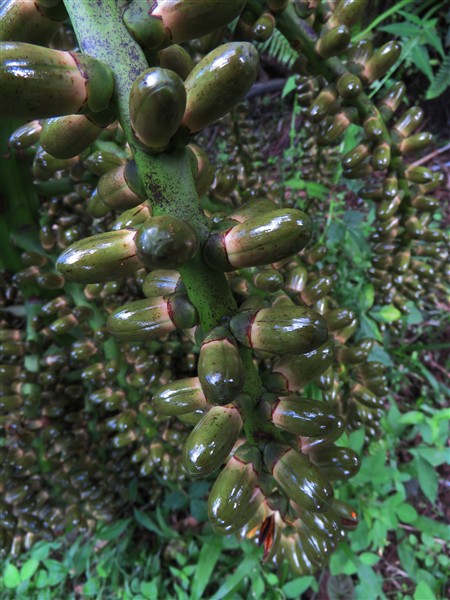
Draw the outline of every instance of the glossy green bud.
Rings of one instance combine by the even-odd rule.
[[[363,123],[364,131],[366,135],[369,140],[377,142],[381,140],[383,135],[383,124],[380,116],[376,115],[377,116],[371,116],[365,119]]]
[[[391,146],[387,143],[383,142],[375,147],[372,154],[372,164],[375,171],[380,171],[388,169],[390,164],[391,158]]]
[[[376,50],[372,56],[365,65],[362,74],[368,82],[372,82],[384,76],[387,72],[396,62],[400,56],[401,52],[401,45],[395,41],[391,41]]]
[[[223,534],[232,534],[245,525],[254,516],[263,500],[263,495],[257,486],[258,478],[252,464],[243,462],[234,455],[228,462],[215,481],[208,498],[208,516],[214,530]]]
[[[364,66],[373,54],[373,45],[371,41],[366,39],[363,39],[358,42],[352,46],[349,52],[349,60],[357,65],[363,70]]]
[[[400,152],[403,154],[408,154],[420,151],[427,148],[433,144],[434,138],[432,134],[427,132],[422,132],[410,136],[404,139],[399,145]]]
[[[439,200],[429,196],[422,196],[420,195],[415,197],[411,201],[411,205],[415,208],[421,211],[428,212],[434,212],[440,205]]]
[[[152,404],[158,414],[169,416],[176,416],[199,410],[204,411],[208,406],[207,401],[198,377],[191,377],[177,380],[159,388],[153,396],[152,400]]]
[[[349,448],[333,446],[329,446],[314,450],[307,455],[310,459],[321,471],[326,478],[331,481],[348,479],[356,475],[360,467],[360,462],[357,454]]]
[[[323,34],[319,39],[315,46],[316,51],[321,57],[326,59],[340,54],[345,51],[351,39],[351,33],[347,26],[343,25],[337,25],[337,26]]]
[[[172,45],[158,53],[158,67],[175,72],[182,80],[185,80],[194,67],[195,63],[187,51],[182,46],[176,45]]]
[[[371,390],[359,384],[357,384],[352,388],[351,393],[352,397],[356,398],[357,401],[371,408],[383,408],[384,402],[377,397]]]
[[[96,189],[93,193],[90,199],[87,210],[94,217],[98,218],[105,215],[109,210],[127,210],[135,207],[142,203],[143,199],[131,190],[125,178],[126,165],[121,165],[112,169],[101,176]]]
[[[199,244],[198,236],[188,223],[176,217],[167,215],[148,218],[136,235],[135,242],[138,255],[145,265],[151,268],[177,269],[194,257],[197,252]]]
[[[235,169],[222,168],[217,174],[215,183],[213,191],[215,198],[224,199],[232,193],[235,188],[237,181],[237,175]]]
[[[205,35],[223,27],[239,16],[245,4],[245,0],[236,0],[232,2],[223,2],[219,0],[158,0],[155,7],[151,7],[150,18],[158,18],[169,32],[171,43],[179,44]]]
[[[5,42],[0,45],[1,64],[0,79],[2,90],[0,109],[5,115],[27,118],[45,118],[78,113],[87,114],[94,120],[101,118],[101,113],[107,109],[113,92],[114,82],[112,71],[104,64],[86,54],[59,51],[25,43]]]
[[[279,290],[283,287],[284,279],[282,274],[278,271],[274,269],[265,269],[257,272],[253,278],[253,282],[256,288],[272,293]]]
[[[271,200],[264,198],[257,198],[259,199],[250,200],[246,202],[230,214],[228,218],[241,223],[243,223],[264,213],[265,214],[273,211],[277,209],[276,203]]]
[[[286,277],[286,281],[284,286],[284,290],[291,295],[295,295],[299,293],[303,290],[307,283],[308,273],[307,269],[303,266],[299,266],[289,270]]]
[[[228,406],[214,406],[201,419],[189,435],[183,447],[182,456],[182,463],[184,468],[191,477],[204,477],[214,472],[221,466],[228,456],[237,440],[243,424],[242,418],[236,408]]]
[[[338,515],[341,525],[346,529],[351,531],[355,529],[358,525],[359,521],[358,516],[356,512],[352,506],[342,501],[335,498],[333,501],[332,508],[334,512]]]
[[[373,346],[375,340],[369,339],[364,339],[358,343],[353,346],[349,347],[343,347],[339,349],[338,357],[340,362],[346,365],[352,365],[359,364],[366,361]]]
[[[306,246],[311,236],[311,226],[310,219],[301,211],[294,209],[278,209],[250,219],[224,232],[215,232],[210,235],[205,245],[203,252],[206,261],[211,266],[226,271],[230,271],[234,269],[268,264],[277,261],[294,254]]]
[[[357,98],[362,91],[362,85],[361,80],[357,76],[350,73],[346,73],[339,78],[336,84],[336,88],[338,92],[341,97],[347,100],[351,100]]]
[[[335,112],[336,102],[337,97],[334,89],[330,88],[324,88],[318,95],[312,104],[308,111],[308,118],[313,123],[317,123],[323,120],[327,116]]]
[[[328,25],[332,26],[340,24],[345,25],[350,28],[361,21],[365,15],[367,6],[367,0],[339,0],[335,7],[329,20]]]
[[[124,211],[111,225],[111,229],[114,231],[118,230],[131,229],[135,230],[144,223],[152,215],[148,204],[145,202],[131,209]],[[136,243],[136,236],[135,241]]]
[[[195,309],[183,294],[173,294],[163,297],[156,297],[135,301],[115,310],[109,315],[106,325],[109,332],[119,339],[127,341],[140,341],[163,336],[179,327],[189,329],[197,324],[198,317]]]
[[[198,374],[202,388],[207,399],[214,404],[227,404],[233,402],[242,391],[245,379],[244,369],[235,340],[224,327],[215,327],[206,337],[201,345],[198,363]]]
[[[333,342],[329,339],[326,343],[314,350],[305,354],[299,355],[294,355],[288,354],[275,361],[272,369],[272,373],[265,377],[265,383],[270,390],[276,393],[285,394],[299,391],[305,385],[317,377],[322,373],[332,364],[334,357],[334,347]]]
[[[379,108],[382,115],[386,121],[390,119],[395,112],[399,107],[405,95],[406,91],[406,85],[402,82],[396,82],[387,92],[385,96],[382,99],[379,104]]]
[[[265,308],[254,311],[242,311],[232,317],[229,325],[236,339],[247,348],[277,354],[303,354],[311,351],[319,347],[327,340],[328,334],[326,322],[318,313],[305,307],[295,306],[284,306],[273,308]]]
[[[267,459],[271,464],[270,468],[273,476],[285,494],[294,502],[304,509],[316,512],[326,512],[331,505],[333,497],[333,489],[330,484],[321,473],[305,455],[300,454],[292,448],[278,447],[274,450],[270,445],[266,447],[266,455],[273,454]]]
[[[102,282],[116,279],[121,276],[130,274],[144,266],[137,254],[134,240],[135,230],[118,230],[94,235],[76,242],[67,248],[57,259],[56,266],[59,272],[63,274],[66,279],[80,283],[91,283]]]
[[[355,314],[350,310],[346,308],[339,308],[331,310],[325,313],[325,317],[329,331],[335,331],[344,328],[351,324],[355,317]]]
[[[45,7],[43,3],[30,0],[8,0],[0,5],[0,19],[2,24],[0,41],[7,41],[26,42],[43,45],[46,45],[63,21],[67,18],[67,14],[62,3],[53,7]]]
[[[178,271],[170,270],[153,270],[145,277],[142,288],[144,295],[148,298],[156,296],[163,296],[177,292],[184,291],[184,286],[182,282],[181,277]]]
[[[42,124],[38,121],[32,121],[15,130],[10,136],[9,143],[15,148],[19,150],[24,150],[29,148],[39,141],[42,129]]]
[[[289,398],[284,398],[280,400],[271,407],[271,419],[276,426],[297,436],[301,436],[316,437],[326,435],[340,426],[339,423],[341,419],[338,414],[323,402],[308,399],[291,395]]]
[[[270,38],[273,33],[275,26],[275,19],[271,13],[265,12],[256,20],[253,26],[253,36],[256,41],[261,42],[265,42]]]
[[[333,279],[328,276],[322,276],[313,280],[305,286],[301,293],[301,296],[304,302],[308,304],[312,304],[316,302],[327,295],[333,287],[334,283]]]
[[[99,177],[124,164],[125,160],[119,153],[106,150],[99,150],[92,153],[82,161],[86,168],[91,172]]]
[[[426,167],[416,166],[417,167],[411,166],[406,169],[404,176],[407,180],[413,183],[420,184],[425,184],[430,183],[433,179],[433,172]]]
[[[203,58],[191,72],[185,82],[185,87],[187,96],[186,111],[183,118],[183,124],[192,133],[197,132],[221,118],[231,110],[245,95],[255,80],[258,72],[259,64],[259,56],[257,51],[250,43],[242,42],[232,42],[218,47]]]
[[[77,156],[92,144],[99,136],[103,130],[90,121],[85,115],[69,115],[68,116],[58,117],[50,119],[44,122],[40,139],[40,143],[44,150],[53,156],[63,159],[72,158]]]
[[[422,108],[416,106],[408,109],[394,125],[395,130],[401,138],[406,138],[412,135],[415,130],[420,126],[424,118],[425,114]]]
[[[389,198],[384,200],[378,205],[376,210],[378,219],[381,221],[387,220],[394,216],[398,209],[401,204],[401,197],[396,195],[393,199]]]
[[[131,124],[135,135],[142,144],[153,152],[162,152],[167,146],[170,140],[180,126],[186,105],[186,92],[181,78],[173,71],[157,67],[153,67],[145,71],[135,80],[131,89],[129,101]]]

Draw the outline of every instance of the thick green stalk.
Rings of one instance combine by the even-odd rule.
[[[110,66],[115,75],[115,109],[129,144],[141,179],[155,215],[170,214],[185,220],[195,228],[202,244],[208,235],[208,224],[200,207],[191,171],[188,154],[185,150],[173,152],[169,154],[151,155],[144,151],[134,137],[130,123],[129,96],[133,81],[149,66],[141,48],[125,27],[121,15],[127,4],[124,0],[64,0],[81,49]],[[198,311],[202,328],[206,331],[219,324],[224,317],[228,317],[236,312],[237,307],[224,274],[207,266],[199,253],[194,259],[180,269],[189,298]],[[261,392],[261,383],[249,351],[241,351],[247,373],[245,390],[256,404]]]

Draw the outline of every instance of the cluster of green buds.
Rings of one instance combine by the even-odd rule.
[[[215,531],[258,539],[267,559],[279,564],[286,558],[297,575],[312,573],[323,565],[346,530],[357,526],[356,512],[334,496],[333,484],[357,474],[359,461],[355,453],[337,442],[345,429],[366,426],[369,435],[375,434],[387,388],[383,366],[368,359],[373,340],[353,340],[358,325],[354,313],[334,302],[332,292],[339,276],[320,246],[311,246],[313,231],[310,217],[267,190],[261,176],[252,173],[252,161],[242,153],[238,170],[226,170],[216,175],[205,150],[194,142],[196,134],[238,107],[257,77],[259,58],[251,40],[267,41],[276,26],[302,54],[299,64],[318,77],[311,85],[301,79],[299,94],[322,147],[336,146],[349,124],[361,125],[367,152],[343,157],[344,176],[357,179],[381,170],[385,183],[364,195],[379,200],[388,220],[377,239],[378,270],[391,267],[388,258],[397,252],[397,219],[409,218],[406,236],[415,240],[415,211],[431,212],[428,193],[440,180],[429,170],[405,166],[402,157],[428,137],[415,138],[408,117],[396,123],[392,137],[385,126],[397,97],[392,89],[378,108],[365,98],[364,88],[384,74],[399,56],[400,46],[392,42],[375,51],[367,41],[350,47],[351,27],[362,17],[364,1],[340,0],[332,11],[311,2],[184,0],[105,2],[64,0],[79,46],[70,46],[65,11],[57,2],[40,0],[36,3],[10,2],[0,9],[7,23],[1,47],[2,112],[13,117],[33,120],[14,132],[10,145],[33,161],[32,173],[43,200],[40,238],[42,253],[28,254],[16,277],[27,308],[32,305],[26,286],[39,284],[51,297],[23,323],[8,323],[1,347],[6,384],[0,400],[8,430],[2,527],[16,554],[25,536],[28,547],[38,534],[51,537],[70,527],[88,530],[96,519],[111,520],[130,498],[130,482],[137,480],[142,501],[157,502],[159,493],[146,482],[155,468],[166,478],[217,476],[208,499],[208,515]],[[210,48],[196,64],[183,45],[198,39]],[[430,244],[435,231],[421,221],[420,243]],[[237,19],[234,41],[222,43],[223,30]],[[251,133],[236,126],[236,144],[245,146]],[[21,33],[20,23],[29,10],[31,26]],[[336,55],[347,56],[348,69],[333,60]],[[53,270],[52,252],[61,253]]]

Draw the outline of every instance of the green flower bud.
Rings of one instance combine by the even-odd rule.
[[[67,18],[67,14],[62,3],[58,6],[45,8],[42,3],[27,0],[15,1],[8,0],[0,5],[0,19],[2,24],[1,35],[1,41],[6,41],[27,42],[42,45],[46,45],[61,24]]]
[[[191,72],[185,82],[185,87],[187,95],[186,111],[183,118],[183,123],[191,133],[197,132],[221,118],[226,114],[244,97],[256,78],[258,70],[259,56],[256,50],[251,44],[244,42],[232,42],[218,47],[203,58]]]
[[[364,339],[357,344],[351,347],[344,347],[339,349],[338,358],[340,363],[347,365],[359,364],[366,361],[371,350],[373,346],[374,341],[371,339]]]
[[[118,230],[94,235],[76,242],[67,248],[57,259],[56,266],[66,279],[80,283],[91,283],[108,281],[134,272],[144,266],[136,254],[136,246],[134,240],[135,230]]]
[[[361,80],[357,76],[350,73],[346,73],[339,78],[336,84],[336,88],[338,92],[341,97],[347,100],[351,100],[357,98],[362,91],[362,85]]]
[[[86,168],[95,175],[100,177],[112,170],[124,164],[125,159],[116,152],[112,152],[104,150],[99,150],[94,152],[84,159],[83,162]]]
[[[382,99],[379,104],[379,109],[385,121],[388,121],[399,107],[405,95],[406,91],[406,85],[402,82],[396,82],[387,92],[385,96]]]
[[[246,202],[228,216],[230,219],[239,223],[243,223],[262,214],[272,212],[277,209],[277,205],[273,201],[263,198],[251,200]]]
[[[106,65],[88,55],[54,50],[30,44],[10,42],[0,44],[2,64],[0,72],[0,81],[2,88],[2,95],[0,109],[4,114],[24,118],[46,118],[75,113],[88,114],[95,121],[96,114],[100,118],[100,112],[107,110],[113,91],[114,81],[112,72]]]
[[[408,154],[416,152],[427,148],[433,144],[434,140],[433,135],[427,132],[422,132],[410,136],[404,139],[399,145],[400,152],[403,154]]]
[[[328,88],[324,88],[319,94],[311,106],[308,111],[308,118],[313,123],[318,123],[323,120],[327,116],[333,114],[335,111],[337,97],[334,89]]]
[[[316,512],[325,512],[330,508],[333,497],[333,489],[330,484],[313,464],[307,456],[300,454],[293,449],[279,446],[270,445],[266,447],[265,455],[268,462],[273,476],[285,494],[294,502],[304,509]]]
[[[326,32],[320,37],[315,46],[316,51],[321,57],[326,59],[343,53],[346,49],[351,39],[351,34],[347,26],[343,25],[339,25]]]
[[[419,107],[412,107],[404,113],[400,119],[393,125],[395,130],[401,138],[406,138],[412,135],[415,130],[420,126],[424,118],[425,114],[423,110]]]
[[[212,266],[226,271],[235,269],[268,264],[294,254],[306,246],[311,236],[311,224],[309,218],[299,210],[293,209],[278,209],[250,219],[223,232],[215,232],[210,235],[204,247],[204,258]]]
[[[276,426],[297,436],[301,436],[316,437],[325,435],[336,429],[339,425],[340,418],[337,413],[324,403],[319,401],[312,400],[291,395],[278,401],[272,408],[271,419]]]
[[[215,481],[208,498],[208,516],[214,530],[223,534],[232,534],[245,525],[254,515],[263,500],[263,495],[257,487],[258,478],[252,464],[243,462],[234,455],[228,462]]]
[[[207,401],[198,377],[191,377],[177,380],[159,388],[153,396],[152,403],[157,413],[166,416],[176,416],[200,410],[205,411],[208,406]]]
[[[127,341],[140,341],[163,336],[179,327],[188,329],[196,325],[198,317],[195,308],[191,305],[183,294],[174,294],[163,297],[157,297],[131,302],[109,314],[106,325],[109,332],[119,339]]]
[[[429,196],[422,196],[421,195],[414,197],[411,201],[411,206],[421,211],[428,212],[434,212],[438,207],[439,209],[440,204],[438,200]]]
[[[363,39],[358,42],[352,46],[349,52],[349,59],[351,63],[355,63],[362,69],[373,54],[373,45],[371,41],[366,39]]]
[[[391,157],[391,146],[387,143],[383,142],[375,147],[372,154],[372,164],[375,171],[380,171],[388,169],[390,165]]]
[[[39,121],[32,121],[15,130],[10,136],[9,143],[15,148],[19,150],[24,150],[29,148],[39,141],[42,129],[42,126]]]
[[[302,291],[307,283],[308,275],[307,269],[303,266],[298,266],[288,271],[285,284],[284,289],[288,294],[292,295],[296,295]]]
[[[331,290],[334,284],[334,282],[332,278],[328,276],[322,276],[313,280],[305,286],[301,293],[302,300],[308,304],[312,304],[316,302],[326,296]]]
[[[384,76],[387,72],[396,62],[400,56],[401,52],[401,45],[397,42],[391,41],[376,50],[371,58],[366,63],[363,70],[362,75],[368,82],[372,82]]]
[[[327,312],[325,315],[325,318],[327,322],[328,329],[331,331],[335,331],[346,327],[351,324],[355,317],[355,314],[347,308],[338,308]]]
[[[297,530],[306,530],[318,536],[323,537],[336,542],[342,538],[342,533],[340,523],[339,525],[337,517],[332,508],[325,513],[320,513],[303,510],[291,502],[291,505],[295,513],[299,515],[300,519],[294,523]]]
[[[237,440],[243,424],[241,416],[236,408],[228,406],[214,406],[201,419],[189,435],[183,447],[182,462],[184,468],[188,474],[194,477],[204,477],[214,472],[223,464]]]
[[[360,144],[344,155],[342,161],[342,165],[344,169],[352,169],[360,165],[369,155],[369,147],[365,144]]]
[[[85,115],[70,115],[49,119],[44,123],[40,138],[40,142],[45,151],[57,158],[64,159],[72,158],[77,156],[83,151],[90,146],[93,141],[102,133],[102,129],[94,124]]]
[[[380,116],[376,115],[375,116],[371,116],[365,119],[363,123],[364,131],[368,140],[377,142],[381,140],[383,136],[383,124]]]
[[[128,229],[133,229],[135,230],[144,223],[151,215],[150,209],[147,203],[143,201],[143,203],[131,209],[125,211],[112,223],[111,228],[114,231]],[[136,242],[136,235],[135,237],[135,244]]]
[[[318,144],[322,146],[337,144],[342,135],[353,120],[353,109],[346,109],[346,110],[337,114],[333,117],[328,117],[323,123],[317,138]]]
[[[156,270],[151,272],[145,277],[142,288],[144,295],[148,298],[156,296],[162,296],[176,292],[184,291],[184,287],[179,272],[171,270]]]
[[[384,221],[391,218],[397,211],[401,203],[401,199],[399,195],[394,197],[395,198],[383,200],[377,207],[377,216],[379,220]]]
[[[367,0],[339,0],[333,11],[333,12],[327,24],[331,27],[340,24],[345,25],[350,28],[360,22],[366,14],[367,4]]]
[[[194,160],[193,174],[194,178],[194,184],[198,195],[200,199],[205,195],[210,188],[214,178],[214,174],[215,170],[205,151],[200,146],[190,143],[187,148],[192,152]]]
[[[141,73],[132,86],[129,100],[131,124],[135,135],[144,146],[154,152],[162,152],[167,146],[171,138],[179,128],[186,106],[186,92],[182,80],[175,72],[157,67],[153,67]]]
[[[243,387],[245,378],[244,369],[235,340],[223,327],[215,327],[206,337],[201,346],[198,363],[198,374],[202,388],[208,401],[217,404],[227,404],[234,401],[241,392]]]
[[[177,45],[172,45],[158,53],[158,67],[175,72],[182,80],[185,80],[193,69],[195,64],[188,52],[181,46]]]
[[[431,183],[433,179],[433,172],[429,169],[425,167],[417,166],[416,167],[410,166],[405,171],[404,175],[407,180],[413,183],[420,184],[424,184]]]
[[[377,397],[373,392],[360,384],[356,384],[351,391],[351,395],[359,402],[371,408],[383,408],[384,402]]]
[[[348,479],[356,475],[360,467],[360,462],[357,454],[349,448],[333,446],[329,446],[314,450],[307,455],[310,459],[321,471],[326,478],[331,481]]]
[[[101,176],[96,189],[93,193],[90,199],[87,210],[94,217],[98,218],[103,216],[111,210],[125,210],[133,208],[141,204],[144,198],[141,198],[130,189],[125,178],[126,165],[121,165],[107,172]]]
[[[271,12],[275,14],[281,12],[286,9],[286,8],[288,4],[288,0],[268,0],[267,4],[268,8]]]
[[[334,347],[333,342],[329,339],[326,343],[314,350],[305,354],[299,355],[288,354],[276,360],[272,369],[272,373],[264,377],[267,388],[276,393],[285,394],[299,391],[305,385],[314,379],[327,369],[332,364],[334,357]]]
[[[326,322],[318,313],[307,308],[293,305],[281,307],[238,312],[230,321],[230,328],[237,340],[246,347],[259,351],[264,351],[276,354],[303,354],[317,348],[327,340],[328,334]]]
[[[273,33],[275,26],[275,19],[271,13],[265,12],[257,19],[253,26],[253,36],[256,41],[261,42],[265,42],[270,38]]]
[[[174,216],[164,215],[163,216],[151,217],[146,221],[136,235],[135,242],[138,255],[147,267],[154,268],[160,268],[177,269],[194,257],[197,252],[199,244],[197,235],[188,223]]]
[[[253,278],[253,282],[255,286],[259,289],[272,293],[280,290],[283,286],[284,281],[283,276],[280,272],[274,269],[266,269],[257,272]]]
[[[342,526],[346,529],[351,531],[355,529],[358,525],[359,521],[358,516],[356,512],[352,506],[342,501],[335,498],[332,505],[332,509],[337,515]]]
[[[237,175],[235,170],[230,169],[226,168],[222,168],[218,173],[216,177],[215,185],[213,190],[215,198],[224,199],[230,195],[235,188],[237,181]]]

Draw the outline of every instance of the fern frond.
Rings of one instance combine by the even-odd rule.
[[[446,55],[443,60],[438,70],[426,93],[426,99],[428,100],[436,98],[442,94],[450,84],[450,55]]]
[[[298,57],[298,55],[296,51],[292,49],[289,43],[283,35],[276,29],[275,29],[271,37],[266,41],[262,43],[254,43],[260,53],[265,53],[271,58],[276,60],[286,67],[290,68]]]

